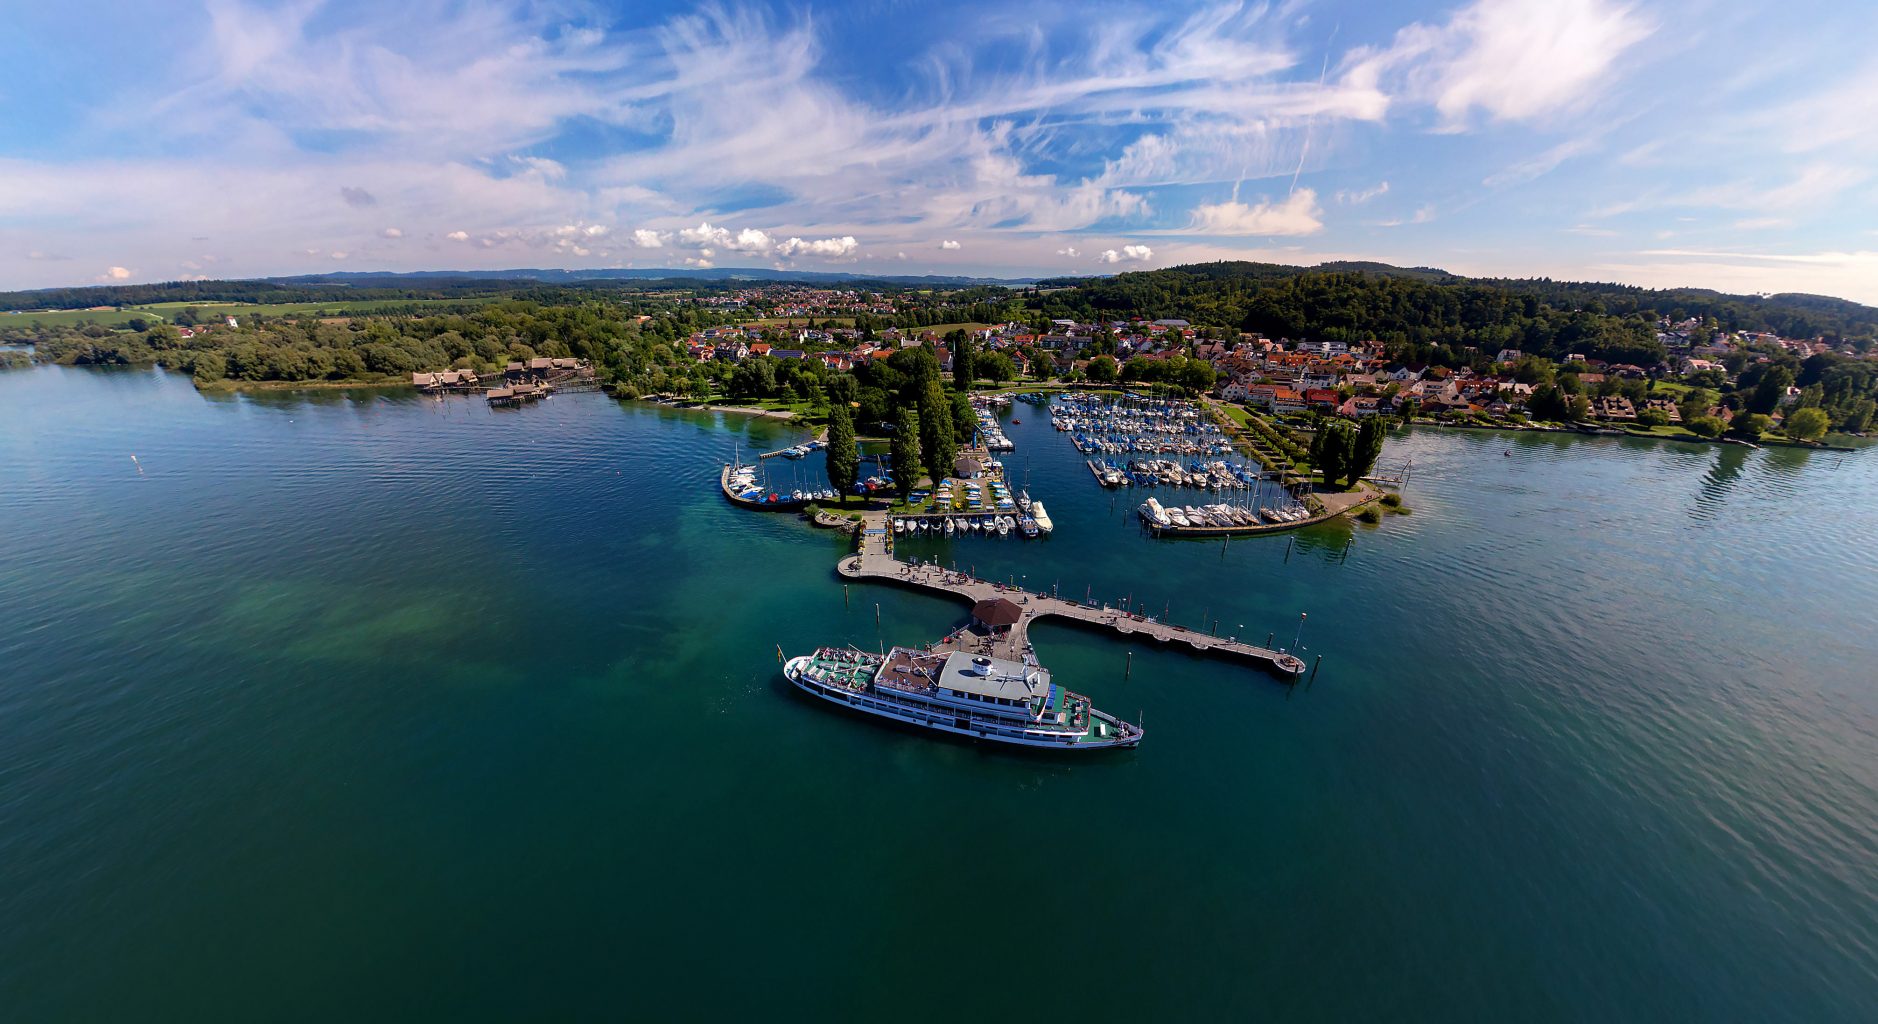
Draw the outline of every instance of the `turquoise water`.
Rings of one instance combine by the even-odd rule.
[[[1012,464],[1057,520],[1054,538],[908,542],[917,553],[1246,635],[1301,641],[1324,665],[1312,687],[1288,690],[1241,668],[1046,623],[1033,638],[1059,678],[1148,728],[1138,752],[1066,760],[955,745],[849,718],[798,698],[777,678],[776,648],[930,640],[964,610],[939,597],[838,583],[830,569],[845,543],[790,519],[733,510],[712,488],[722,458],[797,440],[784,425],[564,396],[522,411],[366,392],[209,398],[160,373],[46,369],[0,374],[0,1004],[13,1020],[764,1016],[1193,1018],[1856,1021],[1878,1004],[1878,511],[1878,457],[1423,430],[1392,440],[1386,462],[1413,461],[1409,517],[1222,544],[1143,539],[1127,513],[1139,496],[1102,493],[1043,414],[1017,406]]]

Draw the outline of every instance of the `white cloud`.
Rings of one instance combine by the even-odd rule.
[[[349,255],[348,251],[336,250],[329,253],[329,258],[335,261],[342,261],[347,259]]]
[[[754,254],[766,253],[772,248],[773,242],[769,235],[763,230],[746,228],[738,232],[736,236],[724,243],[724,247],[735,252]],[[799,238],[791,241],[800,242]]]
[[[1081,253],[1075,247],[1066,247],[1061,249],[1056,250],[1056,255],[1072,258],[1080,257]]]
[[[940,242],[939,247],[942,250],[955,251],[962,248],[961,243],[955,240],[948,239]]]
[[[802,255],[831,259],[851,257],[856,251],[859,244],[854,236],[843,236],[838,238],[828,238],[810,241],[795,237],[789,238],[776,249],[784,258]]]
[[[1347,190],[1337,192],[1335,198],[1338,203],[1348,205],[1360,205],[1388,193],[1391,187],[1386,179],[1371,188],[1351,191]]]
[[[396,227],[386,227],[380,231],[381,237],[388,239],[398,239],[403,237],[403,231]]]
[[[1399,96],[1433,105],[1448,129],[1464,128],[1475,108],[1498,120],[1529,120],[1578,105],[1614,78],[1624,53],[1651,35],[1657,26],[1630,7],[1603,0],[1477,0],[1439,27],[1418,23],[1400,30],[1386,50],[1356,50],[1350,57],[1346,81],[1368,85],[1391,84]]]
[[[1126,262],[1142,262],[1152,259],[1153,251],[1149,246],[1138,244],[1129,244],[1123,246],[1120,250],[1112,249],[1104,250],[1095,260],[1100,263],[1111,264]]]
[[[695,228],[686,228],[678,231],[676,237],[681,244],[694,247],[719,246],[728,248],[733,240],[731,233],[726,229],[713,226],[707,220]]]
[[[462,230],[456,230],[449,233],[445,236],[448,240],[459,242],[467,242],[469,238],[468,233]]]
[[[111,266],[96,280],[110,282],[128,280],[132,275],[133,271],[121,266]]]
[[[664,241],[660,233],[650,229],[640,228],[633,232],[633,244],[639,248],[654,249],[663,247]]]
[[[1437,215],[1433,206],[1429,204],[1423,204],[1417,208],[1409,218],[1396,217],[1381,221],[1373,222],[1374,226],[1385,227],[1397,227],[1406,224],[1424,224],[1433,221]]]
[[[1203,204],[1195,208],[1192,227],[1195,232],[1205,235],[1263,235],[1298,236],[1314,234],[1323,228],[1322,213],[1312,189],[1300,187],[1282,202],[1263,201],[1250,205],[1235,200],[1216,204]]]
[[[1568,160],[1589,152],[1595,147],[1596,140],[1593,136],[1567,140],[1533,156],[1509,166],[1484,178],[1482,184],[1490,189],[1524,183],[1549,173]]]
[[[524,169],[524,173],[533,174],[544,180],[558,182],[567,178],[567,168],[562,164],[554,160],[541,157],[526,156],[511,158]]]
[[[714,266],[713,262],[709,258],[691,257],[687,257],[682,260],[685,266],[701,269],[708,269]]]

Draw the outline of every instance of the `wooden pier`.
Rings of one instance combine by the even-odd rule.
[[[1019,609],[1015,624],[978,639],[962,632],[947,641],[955,645],[975,644],[994,655],[1020,661],[1029,653],[1028,626],[1038,618],[1053,616],[1129,637],[1137,636],[1155,641],[1155,646],[1235,658],[1253,662],[1287,682],[1295,682],[1305,673],[1305,663],[1294,655],[1135,615],[1120,609],[1088,605],[969,576],[937,566],[917,565],[897,559],[889,550],[890,533],[884,513],[866,513],[858,552],[843,557],[837,571],[847,579],[879,581],[951,595],[972,603],[1007,600]]]

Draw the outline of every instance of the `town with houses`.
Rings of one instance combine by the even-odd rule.
[[[1102,380],[1088,371],[1091,360],[1111,355],[1122,379],[1135,379],[1147,363],[1179,357],[1203,362],[1213,369],[1215,396],[1274,414],[1317,413],[1360,419],[1379,414],[1481,420],[1543,418],[1527,415],[1536,390],[1529,356],[1512,348],[1493,353],[1490,371],[1392,360],[1383,343],[1295,340],[1197,326],[1179,319],[1084,322],[1060,319],[1044,324],[969,325],[974,351],[1005,352],[1021,375],[1039,379]],[[841,326],[806,326],[816,319],[896,313],[892,300],[873,293],[793,287],[759,289],[695,300],[700,304],[729,311],[760,308],[777,317],[805,317],[805,325],[733,325],[698,330],[683,343],[694,360],[740,362],[751,357],[817,361],[832,372],[845,372],[869,360],[884,360],[903,347],[930,346],[942,369],[950,371],[953,358],[942,330],[888,328],[876,332]],[[1765,333],[1712,331],[1693,319],[1674,323],[1664,318],[1656,333],[1669,358],[1652,366],[1611,362],[1573,352],[1550,366],[1554,374],[1574,376],[1587,402],[1584,418],[1616,423],[1681,424],[1687,411],[1676,392],[1652,393],[1655,382],[1709,378],[1711,387],[1721,387],[1728,374],[1722,357],[1739,350],[1764,363],[1759,347],[1776,346],[1802,358],[1833,349],[1823,341],[1784,338]],[[1733,415],[1727,406],[1714,403],[1699,411],[1725,422]],[[1801,392],[1793,386],[1785,399],[1791,403]]]

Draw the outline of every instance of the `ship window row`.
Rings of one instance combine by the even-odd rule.
[[[960,691],[952,691],[955,696],[981,702],[993,703],[1005,706],[1023,706],[1029,703],[1005,698],[1000,698]]]

